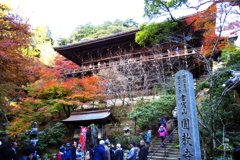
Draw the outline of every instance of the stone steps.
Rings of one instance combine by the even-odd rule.
[[[152,150],[153,152],[156,151],[156,153],[152,156],[151,160],[153,159],[154,160],[156,159],[161,160],[178,160],[179,156],[180,156],[179,149],[176,148],[176,146],[178,142],[176,141],[174,141],[178,135],[176,130],[173,134],[173,140],[171,144],[168,139],[167,141],[166,139],[165,146],[167,148],[164,148],[160,147],[157,151],[156,150],[162,143],[162,141],[160,137],[155,138],[155,139],[152,143]],[[148,158],[150,158],[153,153],[148,153]],[[166,158],[165,155],[165,149],[166,151]]]
[[[152,156],[151,160],[153,159],[164,160],[178,160],[178,157],[171,157],[157,156]],[[150,158],[150,157],[151,156],[147,157]]]
[[[166,151],[166,156],[168,157],[172,156],[170,157],[179,157],[180,152],[179,154],[179,152],[174,152]],[[157,152],[153,155],[156,156],[165,156],[165,152],[164,151],[162,152]],[[148,155],[149,157],[154,153],[149,153]]]

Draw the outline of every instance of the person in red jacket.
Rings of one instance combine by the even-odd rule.
[[[63,147],[65,146],[61,146],[58,153],[57,154],[54,160],[63,160],[62,156],[63,156],[65,148]]]
[[[166,136],[168,135],[166,129],[163,124],[159,127],[158,134],[159,132],[159,137],[163,138],[162,139],[162,147],[165,148],[165,144],[163,143],[165,139]]]

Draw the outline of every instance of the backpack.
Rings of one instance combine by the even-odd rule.
[[[85,160],[89,160],[90,158],[90,151],[87,151],[86,153]]]
[[[159,129],[161,133],[165,131],[164,130],[163,127],[160,127]]]
[[[143,138],[144,140],[147,139],[147,132],[143,134]]]

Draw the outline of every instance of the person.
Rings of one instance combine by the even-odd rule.
[[[98,147],[97,145],[96,148],[94,150],[94,155],[93,160],[106,160],[105,153],[104,144],[105,144],[104,140],[101,140],[99,143]]]
[[[221,59],[219,55],[217,60],[218,64],[221,62]]]
[[[178,126],[177,113],[177,107],[175,107],[175,108],[172,112],[173,118],[174,120],[174,124],[176,128]]]
[[[66,147],[62,146],[59,148],[59,151],[56,155],[55,159],[53,160],[63,160],[63,158],[62,158],[64,154],[65,148]]]
[[[111,160],[110,153],[110,149],[108,145],[110,144],[109,140],[107,140],[109,139],[105,140],[105,147],[104,145],[105,152],[106,160]]]
[[[239,146],[235,148],[234,151],[233,156],[235,159],[236,160],[240,160],[240,146]]]
[[[70,147],[72,158],[74,160],[76,160],[76,149],[77,143],[78,142],[74,141],[72,142],[72,146]]]
[[[29,147],[33,149],[34,150],[34,154],[32,160],[37,160],[37,154],[36,141],[32,140],[34,141],[31,141]]]
[[[110,148],[110,154],[111,160],[114,160],[114,153],[116,149],[114,144],[113,142]]]
[[[15,160],[19,160],[17,152],[18,143],[16,142],[12,142],[12,149],[14,152],[13,158],[11,159]]]
[[[131,144],[131,149],[128,156],[128,160],[136,160],[137,152],[136,154],[135,142],[133,142],[135,141],[131,142],[130,146]]]
[[[159,127],[158,134],[159,132],[159,137],[163,138],[162,139],[162,147],[165,148],[165,143],[163,143],[165,139],[166,135],[167,137],[167,133],[166,129],[163,124]]]
[[[12,150],[11,145],[9,142],[3,142],[2,147],[0,150],[0,160],[12,160],[14,155],[14,151]]]
[[[136,159],[139,159],[140,146],[140,144],[135,145],[137,146],[136,149],[137,156]]]
[[[166,120],[165,117],[162,117],[159,123],[159,127],[163,124],[165,128],[166,124]]]
[[[140,149],[139,156],[139,160],[147,160],[148,150],[146,146],[145,147],[145,142],[146,141],[142,140],[140,142]]]
[[[33,147],[29,146],[25,147],[23,151],[23,155],[20,160],[33,160],[33,158],[35,151]]]
[[[70,148],[70,143],[66,143],[65,147],[66,149],[63,156],[63,160],[73,160],[72,157],[72,156]]]
[[[94,145],[95,147],[94,143],[91,143],[89,146],[89,147],[87,151],[86,156],[88,153],[89,157],[85,159],[89,160],[92,160],[93,159],[94,151]]]
[[[178,56],[179,56],[179,51],[178,46],[175,50]]]
[[[82,151],[81,146],[79,143],[75,153],[76,155],[76,160],[82,160],[83,158],[83,149]],[[75,160],[74,158],[73,160]]]
[[[151,153],[152,153],[152,137],[151,132],[152,134],[152,128],[149,128],[148,132],[147,133],[146,143],[145,144],[148,149],[148,152]]]
[[[114,156],[114,160],[123,160],[123,151],[121,147],[121,144],[117,144],[116,146],[116,150]]]
[[[172,133],[174,129],[174,124],[172,119],[171,119],[167,121],[166,125],[166,129],[169,136],[169,142],[172,143],[172,139],[173,135]]]

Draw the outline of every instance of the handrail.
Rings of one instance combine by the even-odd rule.
[[[150,160],[152,157],[159,149],[165,142],[170,136],[171,135],[172,135],[174,131],[179,127],[177,126],[172,132],[162,143],[155,151],[150,157],[148,160]],[[165,158],[166,156],[166,145],[164,148],[165,154]]]
[[[123,65],[133,63],[139,63],[139,61],[146,61],[154,59],[160,59],[174,57],[184,56],[192,54],[195,54],[195,52],[193,52],[193,49],[188,49],[186,50],[179,50],[178,52],[174,51],[173,51],[170,53],[166,52],[159,54],[149,55],[142,57],[137,57],[129,59],[124,59],[120,61],[112,62],[108,62],[104,64],[98,65],[92,65],[92,68],[87,67],[81,68],[74,68],[73,72],[68,71],[67,70],[65,74],[70,74],[82,72],[94,70],[103,68],[107,68],[118,65]],[[196,48],[195,50],[199,51],[202,48]],[[168,57],[165,57],[166,56]]]

